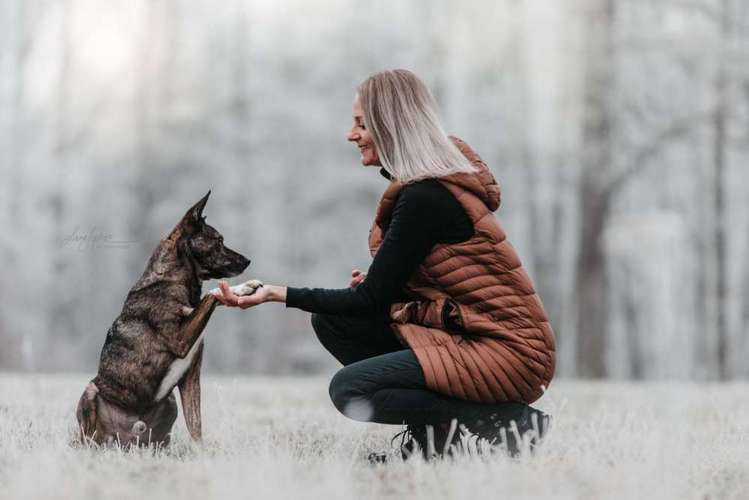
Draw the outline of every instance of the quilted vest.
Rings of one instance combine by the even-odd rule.
[[[494,214],[500,203],[500,190],[492,174],[477,154],[461,140],[451,137],[456,146],[479,170],[474,174],[453,174],[438,179],[460,203],[473,224],[474,235],[460,244],[436,244],[406,285],[407,302],[392,304],[390,311],[393,331],[403,343],[413,350],[423,370],[428,387],[437,392],[460,399],[488,403],[512,401],[530,403],[538,399],[549,385],[555,371],[555,338],[543,306],[519,258]],[[369,236],[370,252],[374,257],[386,233],[393,208],[403,184],[392,181],[381,198]]]

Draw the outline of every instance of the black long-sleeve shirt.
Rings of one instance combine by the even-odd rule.
[[[315,313],[351,315],[365,315],[385,310],[389,305],[402,299],[405,285],[436,243],[458,243],[469,239],[473,233],[473,226],[463,208],[446,187],[434,179],[426,179],[406,185],[400,192],[391,215],[390,223],[380,247],[374,258],[364,281],[354,288],[332,289],[287,287],[286,305]]]

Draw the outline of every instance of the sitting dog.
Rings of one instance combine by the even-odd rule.
[[[202,280],[239,276],[251,262],[243,256],[225,247],[220,233],[205,222],[202,213],[211,191],[188,211],[171,232],[155,249],[142,276],[128,294],[121,313],[109,329],[101,354],[98,374],[88,385],[80,399],[76,413],[83,442],[133,444],[137,445],[168,444],[172,426],[178,414],[173,388],[178,385],[188,432],[195,441],[201,439],[200,390],[200,371],[203,347],[203,330],[218,302],[211,293],[201,298]],[[259,283],[249,282],[242,285],[246,294],[252,293]]]

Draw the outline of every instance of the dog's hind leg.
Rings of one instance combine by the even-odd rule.
[[[97,404],[96,399],[99,392],[98,388],[93,382],[89,382],[79,401],[76,412],[76,416],[79,424],[81,443],[85,444],[89,441],[95,441],[97,437],[95,434],[97,418]]]

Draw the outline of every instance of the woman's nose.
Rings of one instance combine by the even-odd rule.
[[[357,141],[359,138],[359,134],[356,132],[352,130],[348,132],[347,136],[347,140],[350,141]]]

